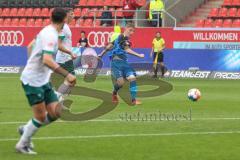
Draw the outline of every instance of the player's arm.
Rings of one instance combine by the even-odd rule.
[[[70,55],[73,59],[76,59],[76,55],[75,55],[69,50],[64,47],[61,37],[60,39],[59,37],[58,42],[58,49],[63,52]]]
[[[126,50],[124,51],[129,52],[127,53],[141,58],[144,58],[144,54],[140,54],[134,51],[128,47],[124,49]]]
[[[134,51],[130,48],[131,43],[128,41],[123,41],[125,42],[121,43],[121,47],[129,54],[142,58],[144,58],[144,54],[140,54]]]
[[[27,51],[29,58],[32,52],[33,46],[35,42],[35,39],[33,39],[29,44],[27,47]]]
[[[66,78],[66,79],[69,83],[70,86],[74,86],[76,83],[76,77],[71,74],[67,71],[61,67],[60,66],[60,65],[55,62],[53,57],[51,53],[50,52],[50,55],[48,51],[43,51],[43,64],[44,64],[54,71],[54,72],[59,74]]]
[[[98,57],[102,58],[108,51],[112,49],[113,45],[113,43],[109,43],[105,48],[98,56]]]

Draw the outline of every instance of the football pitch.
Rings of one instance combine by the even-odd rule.
[[[117,107],[110,112],[100,117],[90,121],[76,122],[64,121],[60,120],[48,126],[41,128],[34,138],[35,150],[39,154],[35,156],[21,155],[15,152],[15,145],[19,137],[17,131],[17,127],[27,121],[32,117],[32,113],[25,97],[17,74],[0,74],[0,159],[3,160],[177,160],[238,160],[240,156],[240,85],[239,81],[233,80],[213,80],[207,79],[203,80],[191,79],[164,79],[173,86],[173,90],[165,95],[155,97],[141,98],[143,104],[139,106],[129,106],[121,100]],[[71,107],[73,113],[85,112],[95,108],[101,101],[97,99],[81,96],[69,96],[74,102]],[[110,78],[106,77],[100,77],[93,83],[87,83],[82,81],[81,75],[78,81],[78,85],[93,88],[111,93],[112,88]],[[202,98],[197,102],[192,102],[187,99],[187,91],[192,88],[199,88],[202,93]],[[138,90],[146,90],[152,86],[143,86]],[[156,114],[158,118],[150,116]]]

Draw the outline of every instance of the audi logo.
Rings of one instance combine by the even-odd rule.
[[[23,44],[24,40],[24,36],[22,32],[20,31],[0,31],[0,46],[21,46]]]
[[[93,31],[88,34],[89,46],[92,47],[103,47],[110,42],[111,36],[114,33],[112,32],[100,32],[102,31],[95,32]]]

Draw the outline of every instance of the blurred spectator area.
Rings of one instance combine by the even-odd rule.
[[[212,28],[240,28],[240,0],[207,0],[196,8],[195,10],[185,17],[179,25],[179,26],[184,27],[191,27]]]
[[[122,8],[122,0],[64,0],[0,0],[0,26],[44,26],[50,23],[50,19],[49,19],[51,12],[52,8],[57,7],[74,7],[75,18],[70,25],[73,27],[77,27],[81,26],[86,27],[92,27],[93,25],[94,17],[96,17],[95,25],[99,27],[101,22],[100,18],[103,10],[103,6],[108,6],[110,11],[112,12],[113,16],[121,19],[123,17]],[[146,0],[141,0],[140,3],[143,7],[146,3]]]

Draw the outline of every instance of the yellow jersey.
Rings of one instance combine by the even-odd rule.
[[[161,37],[158,41],[157,38],[154,38],[152,42],[153,46],[154,52],[158,52],[162,50],[165,45],[165,40],[162,38]]]

